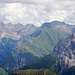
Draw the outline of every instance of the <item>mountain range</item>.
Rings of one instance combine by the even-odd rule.
[[[36,27],[33,25],[28,24],[24,26],[25,25],[20,24],[12,25],[11,23],[9,24],[0,23],[1,32],[0,33],[1,37],[0,38],[1,41],[0,42],[1,43],[0,46],[0,62],[1,60],[0,66],[6,70],[10,73],[10,72],[15,70],[19,68],[29,64],[37,61],[37,59],[40,63],[42,63],[38,60],[45,56],[51,53],[56,45],[58,41],[60,41],[66,38],[67,37],[68,37],[73,33],[71,32],[74,27],[75,29],[75,26],[73,25],[66,24],[63,22],[55,21],[51,21],[53,22],[47,22],[43,23],[41,27]],[[44,65],[43,63],[41,66]],[[50,59],[49,57],[48,59]],[[44,59],[43,61],[45,61]],[[50,68],[49,66],[48,68]],[[46,58],[47,60],[47,57]]]

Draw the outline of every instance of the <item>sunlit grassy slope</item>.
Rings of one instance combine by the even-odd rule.
[[[48,54],[52,51],[55,46],[57,42],[67,37],[68,37],[68,33],[64,31],[60,30],[56,29],[58,28],[50,27],[51,28],[46,27],[42,29],[41,28],[41,33],[36,37],[32,37],[30,40],[23,44],[18,47],[19,51],[22,52],[29,52],[34,55],[40,57],[41,57]]]

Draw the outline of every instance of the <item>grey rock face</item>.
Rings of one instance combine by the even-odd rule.
[[[60,68],[60,70],[61,72],[64,68],[67,69],[73,66],[75,66],[75,34],[74,32],[71,36],[65,39],[58,42],[54,49],[52,54],[56,57],[57,61],[56,59],[56,64],[59,64]]]
[[[6,38],[10,38],[18,40],[19,39],[23,36],[25,36],[34,32],[37,30],[37,26],[36,28],[35,26],[31,24],[24,25],[17,23],[19,24],[14,25],[10,23],[6,24],[0,22],[0,41],[1,39],[1,38],[6,37]]]
[[[7,57],[7,59],[3,61],[3,62],[0,66],[8,71],[8,73],[9,73],[24,66],[33,62],[39,59],[38,57],[33,55],[29,53],[18,53],[18,51],[17,50],[13,50],[11,54]]]

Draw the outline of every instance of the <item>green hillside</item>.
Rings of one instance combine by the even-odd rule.
[[[32,63],[19,69],[19,70],[13,72],[11,75],[58,75],[54,72],[55,70],[55,64],[56,60],[55,57],[54,57],[49,54],[49,55],[46,56],[42,58],[34,63]]]
[[[46,56],[35,62],[21,68],[20,67],[21,70],[30,69],[47,69],[54,70],[54,66],[56,62],[56,61],[55,57],[49,54],[49,55]]]
[[[41,33],[36,37],[33,37],[25,43],[19,46],[18,49],[19,52],[28,52],[34,55],[34,56],[43,57],[45,55],[50,54],[48,53],[52,52],[53,49],[58,41],[63,39],[67,37],[68,37],[68,33],[64,31],[60,30],[56,29],[58,28],[51,27],[51,28],[46,27],[44,28],[43,28]]]
[[[8,73],[2,68],[0,68],[0,75],[8,75]]]
[[[55,73],[50,71],[46,69],[39,69],[41,70],[35,69],[30,69],[28,70],[18,70],[12,73],[11,75],[57,75]]]

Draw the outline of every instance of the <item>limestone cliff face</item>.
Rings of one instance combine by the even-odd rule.
[[[75,34],[74,32],[71,36],[63,40],[60,40],[55,47],[52,53],[56,58],[57,60],[56,59],[56,64],[60,67],[59,71],[62,71],[64,68],[67,69],[73,66],[75,66]]]

